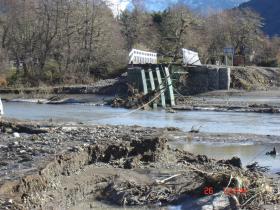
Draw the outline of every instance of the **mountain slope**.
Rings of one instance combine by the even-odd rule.
[[[197,10],[203,11],[204,10],[211,9],[215,11],[220,10],[228,9],[239,6],[240,4],[245,2],[249,0],[181,0],[178,2],[181,2],[185,4],[191,8]]]
[[[280,36],[280,1],[278,0],[251,0],[251,1],[244,3],[240,5],[240,8],[249,8],[255,11],[261,15],[264,19],[265,26],[264,27],[264,32],[271,36],[278,35]]]
[[[209,10],[215,11],[233,8],[238,6],[242,3],[249,1],[247,0],[142,0],[138,2],[144,5],[148,10],[155,11],[163,10],[167,8],[170,4],[181,3],[185,4],[186,5],[192,9],[195,10],[201,11],[205,13]],[[123,5],[125,5],[129,8],[133,7],[132,6],[132,0],[104,0],[109,4],[114,5],[115,9],[117,7],[123,8]]]

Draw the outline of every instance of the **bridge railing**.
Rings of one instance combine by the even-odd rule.
[[[157,64],[157,53],[145,51],[138,50],[136,49],[132,49],[132,50],[129,54],[129,64]]]

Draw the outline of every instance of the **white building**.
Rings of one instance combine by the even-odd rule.
[[[198,53],[187,49],[182,48],[184,49],[182,49],[183,53],[183,60],[184,64],[189,65],[201,65],[201,62],[199,58]]]
[[[133,50],[129,53],[129,64],[157,64],[157,53],[145,51],[135,49],[131,49]]]
[[[4,114],[3,105],[0,97],[0,117]]]

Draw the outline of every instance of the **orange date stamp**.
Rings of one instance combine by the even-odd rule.
[[[249,191],[245,188],[237,188],[239,187],[234,188],[228,187],[230,188],[224,188],[224,192],[226,195],[230,195],[243,194],[247,193]]]
[[[230,195],[234,195],[247,193],[249,191],[245,188],[241,188],[235,187],[237,188],[227,187],[229,188],[224,188],[223,192],[225,193],[223,194]],[[212,195],[216,192],[214,192],[214,188],[212,187],[205,187],[203,190],[203,194],[206,195]]]

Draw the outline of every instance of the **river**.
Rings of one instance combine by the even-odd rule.
[[[280,135],[280,115],[276,114],[250,113],[221,112],[207,111],[185,111],[174,113],[168,113],[163,110],[153,111],[141,111],[131,112],[130,110],[118,108],[113,108],[105,106],[94,106],[87,104],[55,105],[28,103],[9,102],[7,103],[3,103],[6,117],[14,118],[24,120],[45,120],[49,119],[68,122],[82,122],[88,124],[99,124],[122,125],[136,125],[152,127],[177,127],[185,131],[189,131],[193,126],[197,128],[201,126],[200,131],[204,132],[221,133],[245,133],[269,135]]]

